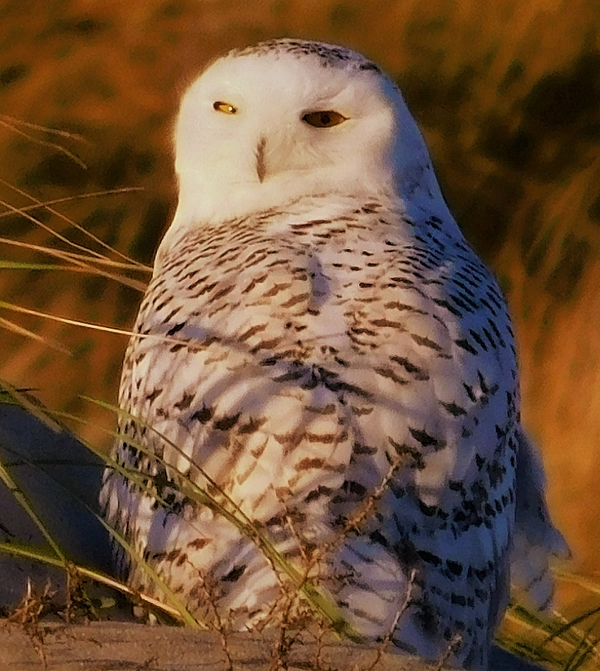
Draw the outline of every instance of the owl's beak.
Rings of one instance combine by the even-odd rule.
[[[258,143],[256,150],[256,172],[260,183],[263,182],[267,171],[266,168],[265,152],[266,144],[266,138],[263,136],[261,136]]]

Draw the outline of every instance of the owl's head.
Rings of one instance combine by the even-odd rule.
[[[215,221],[275,206],[300,196],[327,193],[350,195],[386,194],[430,211],[444,206],[423,140],[396,86],[376,65],[359,54],[342,47],[307,41],[282,39],[231,52],[211,64],[191,86],[183,98],[175,132],[176,169],[179,179],[180,199],[177,217],[188,222]]]

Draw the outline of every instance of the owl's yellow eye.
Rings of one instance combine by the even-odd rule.
[[[328,128],[339,125],[345,121],[346,117],[335,111],[316,111],[305,114],[302,118],[303,121],[316,128]]]
[[[232,115],[237,113],[237,108],[229,103],[221,101],[214,101],[213,106],[214,110],[227,114]]]

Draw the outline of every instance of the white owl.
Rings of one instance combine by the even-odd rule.
[[[114,447],[116,461],[139,475],[135,482],[107,469],[102,497],[106,516],[198,618],[209,618],[213,606],[239,630],[277,620],[282,580],[256,543],[223,516],[177,489],[181,474],[214,494],[206,475],[251,518],[289,563],[300,568],[310,555],[320,558],[310,577],[331,595],[354,632],[372,639],[390,636],[397,648],[435,659],[452,645],[453,661],[469,668],[485,668],[492,638],[508,599],[511,561],[518,566],[512,580],[541,608],[553,593],[547,555],[567,551],[546,512],[542,464],[520,426],[518,374],[511,325],[503,296],[488,270],[467,244],[442,198],[424,142],[395,85],[373,62],[343,47],[285,38],[234,51],[212,63],[185,94],[174,135],[180,198],[176,215],[158,250],[152,282],[144,299],[124,363],[120,395],[122,440]],[[163,596],[142,568],[118,554],[132,586]]]

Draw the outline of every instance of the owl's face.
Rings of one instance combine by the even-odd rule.
[[[277,40],[231,53],[213,63],[190,87],[183,99],[175,133],[176,169],[179,178],[180,198],[176,221],[187,223],[213,221],[279,205],[298,196],[327,193],[356,194],[385,193],[402,197],[404,192],[414,194],[430,177],[423,172],[431,169],[425,146],[397,88],[375,65],[357,53],[340,47],[296,40]]]
[[[292,176],[298,179],[316,172],[348,171],[349,167],[389,171],[390,150],[395,132],[394,106],[388,81],[372,70],[357,71],[322,66],[317,57],[303,56],[276,52],[225,57],[217,61],[193,84],[183,100],[176,136],[177,169],[181,175],[190,170],[200,172],[202,178],[232,187],[252,185],[255,189]]]

